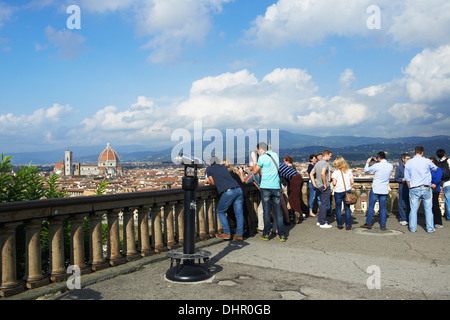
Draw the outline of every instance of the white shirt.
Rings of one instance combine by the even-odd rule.
[[[337,183],[335,187],[334,186],[334,191],[337,192],[341,193],[346,191],[351,190],[351,181],[350,181],[353,177],[351,170],[349,170],[345,173],[343,174],[345,181],[345,186],[347,190],[345,190],[344,186],[344,182],[342,178],[342,175],[340,170],[335,170],[332,174],[332,179],[335,179]]]
[[[389,194],[389,188],[390,176],[394,167],[384,159],[379,162],[371,166],[367,163],[363,171],[368,174],[371,173],[375,173],[373,178],[372,189],[375,194]]]

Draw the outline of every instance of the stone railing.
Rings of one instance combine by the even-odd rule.
[[[67,271],[69,266],[77,266],[82,275],[123,264],[141,258],[183,246],[183,229],[184,193],[182,189],[171,189],[158,191],[44,200],[0,204],[0,241],[1,277],[0,296],[6,297],[20,293],[26,290],[45,286],[53,282],[65,281],[69,275]],[[216,210],[218,195],[214,187],[201,187],[197,189],[196,240],[205,240],[223,231]],[[357,179],[353,189],[359,200],[352,208],[354,214],[364,214],[364,194],[370,190],[372,179]],[[247,204],[249,211],[252,229],[256,230],[257,220],[257,210],[260,199],[258,189],[248,186],[248,195]],[[41,242],[43,222],[48,226],[48,261],[42,261]],[[398,184],[392,183],[391,201],[389,211],[394,213],[398,212]],[[306,178],[302,190],[303,207],[307,210],[308,184]],[[68,233],[70,238],[69,254],[65,253],[65,242],[64,238]],[[24,254],[18,255],[18,243],[23,243]],[[24,266],[19,273],[19,265]]]

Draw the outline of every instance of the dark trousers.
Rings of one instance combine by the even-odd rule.
[[[435,226],[437,224],[442,225],[442,214],[439,205],[439,193],[437,192],[432,192],[432,210],[434,218],[434,222]]]
[[[296,211],[294,212],[302,213],[300,200],[301,188],[303,183],[303,179],[301,175],[299,174],[295,174],[291,179],[289,184],[290,186],[290,191],[288,199],[292,210]]]
[[[318,220],[319,224],[322,225],[326,223],[326,219],[325,221],[328,206],[330,203],[331,191],[330,187],[327,187],[325,191],[323,186],[322,187],[318,189],[321,203],[319,207]]]

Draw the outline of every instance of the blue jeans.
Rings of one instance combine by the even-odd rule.
[[[346,191],[348,192],[336,192],[335,191],[334,196],[336,207],[335,211],[336,215],[336,219],[338,227],[342,227],[342,222],[341,211],[342,203],[344,203],[345,219],[345,223],[346,227],[351,227],[351,211],[350,206],[346,203],[345,198],[346,193],[351,193],[351,191]]]
[[[426,231],[430,233],[434,231],[434,217],[432,211],[432,192],[431,188],[427,187],[418,187],[410,189],[409,195],[410,197],[410,204],[411,210],[409,220],[409,229],[412,233],[417,231],[417,213],[421,198],[423,203],[425,211],[426,225]]]
[[[410,208],[409,197],[409,189],[407,185],[405,184],[399,184],[399,221],[408,221],[409,219]]]
[[[318,198],[318,206],[320,206],[320,198],[316,197],[318,196],[318,192],[317,191],[314,187],[310,181],[308,184],[308,186],[310,191],[309,202],[308,201],[309,210],[313,211],[312,210],[314,202],[315,199]]]
[[[325,191],[324,192],[324,187],[322,187],[318,189],[321,203],[320,202],[318,217],[318,221],[320,225],[324,225],[326,222],[326,217],[327,211],[330,206],[330,202],[331,192],[330,186],[329,185]]]
[[[370,225],[372,225],[372,223],[374,212],[374,208],[377,200],[379,201],[380,223],[380,227],[386,227],[387,214],[386,209],[386,203],[387,195],[385,194],[375,194],[372,188],[369,194],[369,202],[367,215],[365,224]]]
[[[283,218],[281,210],[281,206],[280,199],[281,194],[279,189],[260,189],[260,193],[262,202],[263,209],[264,225],[263,236],[269,235],[272,228],[270,218],[270,211],[272,207],[274,217],[277,227],[279,236],[285,235],[285,231]]]
[[[443,188],[444,197],[445,197],[446,215],[447,220],[450,220],[450,186],[447,186]]]
[[[236,188],[223,193],[220,197],[218,204],[217,211],[219,220],[223,228],[224,234],[230,234],[230,229],[227,218],[226,213],[229,207],[233,205],[234,210],[236,218],[236,225],[237,223],[236,231],[236,235],[243,236],[243,227],[244,223],[243,212],[243,206],[244,200],[243,193],[241,188]]]

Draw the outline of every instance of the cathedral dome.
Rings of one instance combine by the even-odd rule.
[[[120,162],[119,158],[117,154],[111,147],[109,141],[106,148],[102,153],[101,153],[98,159],[98,162],[101,163],[109,162],[114,161],[116,165],[117,164]]]

